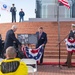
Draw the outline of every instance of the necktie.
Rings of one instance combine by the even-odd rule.
[[[39,40],[41,36],[41,33],[39,33]]]

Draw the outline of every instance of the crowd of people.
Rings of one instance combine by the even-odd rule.
[[[2,38],[0,34],[0,57],[3,58],[4,57],[5,58],[6,49],[10,47],[11,45],[13,48],[14,44],[13,45],[14,41],[17,43],[17,46],[20,50],[22,46],[21,42],[19,42],[19,41],[16,37],[14,32],[17,30],[17,26],[15,25],[13,25],[10,30],[9,29],[6,34],[6,38],[3,45],[2,42]],[[44,49],[47,42],[47,34],[43,31],[43,27],[39,27],[37,32],[35,33],[37,36],[37,41],[38,41],[36,45],[36,49],[37,48],[41,45],[42,45]],[[75,38],[75,25],[71,25],[71,30],[69,34],[68,35],[67,39],[70,43],[72,40],[72,43],[75,42],[74,40]],[[74,51],[71,51],[68,51],[67,59],[64,65],[68,65],[66,66],[71,67],[72,65],[71,66],[71,61],[72,55]],[[43,62],[44,51],[43,49],[42,54],[40,61],[40,64],[44,63]],[[67,45],[70,49],[71,50],[71,48],[72,47],[72,50],[73,48],[73,46],[72,46],[70,47],[70,46],[68,46],[68,43]]]
[[[15,48],[18,49],[18,48],[21,49],[22,46],[22,43],[16,37],[14,32],[16,32],[17,29],[17,26],[15,25],[12,26],[11,29],[6,32],[6,37],[4,43],[3,49],[2,48],[0,48],[1,49],[0,53],[1,52],[0,54],[1,54],[1,57],[3,57],[6,52],[6,49],[11,46],[14,46],[14,42],[16,42],[15,46],[17,44],[17,48],[16,47]],[[45,48],[45,46],[47,42],[47,34],[43,31],[43,27],[39,27],[37,32],[35,33],[37,35],[37,44],[36,44],[36,48],[37,48],[42,45]],[[42,56],[40,60],[40,64],[42,64],[43,63],[44,49],[42,53]],[[1,46],[0,47],[2,47],[2,40],[0,39],[1,40]],[[4,50],[2,51],[2,50]]]
[[[26,64],[22,62],[21,63],[19,58],[16,58],[17,54],[17,52],[16,48],[15,48],[13,43],[16,42],[17,44],[17,46],[20,50],[22,46],[22,44],[16,37],[14,32],[16,32],[17,28],[17,26],[16,25],[12,25],[11,29],[7,31],[6,36],[4,43],[4,46],[2,43],[2,38],[0,34],[0,56],[1,58],[5,58],[0,64],[1,66],[0,75],[3,75],[4,72],[6,75],[10,75],[10,73],[17,75],[22,75],[20,74],[24,75],[28,75],[28,69]],[[43,63],[43,59],[45,46],[47,42],[47,34],[43,31],[43,27],[39,27],[37,32],[35,33],[37,36],[37,42],[36,47],[37,49],[40,45],[43,46],[44,50],[43,48],[41,59],[40,57],[40,62],[41,66]],[[16,4],[12,4],[12,6],[10,10],[10,11],[12,15],[12,22],[16,22],[16,10],[17,12],[15,5]],[[69,34],[67,39],[70,40],[68,39],[74,40],[75,38],[75,28],[74,30],[75,26],[75,25],[72,25],[72,28]],[[69,52],[68,50],[68,54],[67,59],[65,63],[68,67],[71,67],[71,57],[73,53],[74,52]],[[24,16],[25,14],[22,8],[21,11],[20,10],[19,14],[20,17],[19,22],[23,21],[22,22],[24,21]],[[12,62],[13,66],[11,64]],[[16,63],[16,67],[15,65]],[[16,74],[15,72],[16,70]]]
[[[17,56],[17,51],[16,48],[14,47],[14,44],[13,44],[15,42],[17,43],[17,47],[18,47],[18,49],[20,49],[21,50],[22,45],[21,42],[19,42],[19,40],[16,37],[14,32],[17,30],[17,26],[16,25],[12,25],[11,29],[6,32],[6,37],[4,42],[4,46],[2,47],[2,38],[0,38],[0,47],[2,47],[2,48],[0,48],[1,49],[0,54],[2,55],[0,56],[1,58],[5,58],[6,59],[1,62],[2,70],[0,71],[0,75],[3,75],[3,72],[7,73],[8,75],[10,75],[10,73],[9,73],[10,71],[7,69],[7,71],[5,71],[5,68],[3,68],[4,66],[2,65],[2,63],[5,63],[5,64],[10,61],[10,63],[8,63],[10,65],[10,63],[12,63],[12,61],[15,61],[13,63],[15,65],[15,63],[18,64],[18,61],[19,63],[22,63],[18,65],[15,67],[15,70],[18,69],[17,73],[19,72],[23,66],[24,70],[21,71],[22,73],[21,73],[22,75],[27,75],[28,71],[26,66],[27,65],[20,62],[19,59],[16,59],[16,56]],[[43,31],[43,27],[39,27],[37,32],[35,33],[37,35],[37,44],[36,44],[36,48],[37,48],[41,45],[45,48],[45,46],[47,42],[47,34]],[[42,53],[42,56],[40,60],[40,63],[42,65],[43,64],[44,49]],[[9,68],[10,69],[12,66],[8,66]],[[13,67],[11,71],[13,73]],[[21,65],[21,67],[18,66]],[[23,71],[26,70],[26,72]],[[5,60],[7,60],[6,62]],[[19,70],[18,67],[19,67]],[[2,49],[2,48],[4,48]],[[22,64],[22,65],[21,64]],[[5,66],[6,67],[6,66]],[[9,73],[9,74],[8,74]],[[15,74],[15,73],[14,73]],[[16,75],[17,75],[17,74]]]

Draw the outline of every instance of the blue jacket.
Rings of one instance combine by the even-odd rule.
[[[20,17],[22,17],[26,14],[22,11],[19,12]]]

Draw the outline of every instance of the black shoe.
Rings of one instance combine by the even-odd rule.
[[[67,66],[67,64],[63,64],[62,66]]]
[[[67,62],[66,62],[61,66],[67,66]]]
[[[69,68],[73,67],[71,66],[71,65],[67,67]]]
[[[67,64],[67,61],[64,63]]]

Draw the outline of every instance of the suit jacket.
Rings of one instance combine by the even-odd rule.
[[[10,11],[12,14],[12,15],[16,15],[16,7],[12,7],[11,6]]]
[[[36,47],[37,49],[40,45],[48,43],[47,42],[47,35],[44,31],[41,35],[39,39],[39,32],[36,32],[37,37],[38,41],[36,45]]]
[[[21,44],[15,36],[15,35],[12,29],[11,29],[7,31],[6,36],[4,47],[4,49],[5,49],[10,46],[13,46],[13,41],[15,41],[18,45],[22,45]]]
[[[72,38],[75,39],[75,32],[74,32],[71,30],[69,34],[68,39]]]

